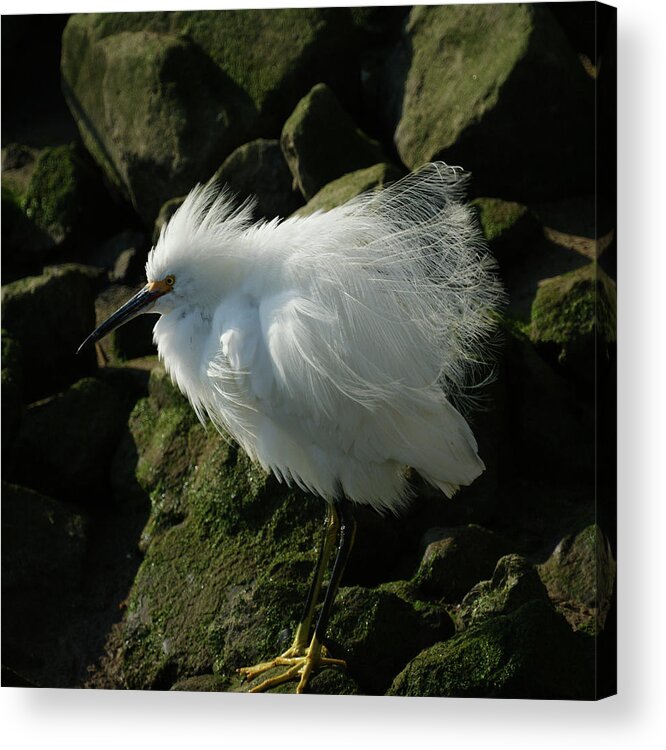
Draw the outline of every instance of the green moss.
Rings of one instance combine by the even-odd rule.
[[[87,194],[91,177],[91,170],[74,144],[44,149],[40,154],[24,198],[23,205],[26,215],[58,242],[64,241],[82,221],[84,208],[88,203]]]
[[[571,631],[565,621],[545,603],[534,601],[524,605],[510,615],[495,617],[419,654],[394,681],[388,693],[394,695],[473,697],[551,698],[576,699],[593,697],[594,681],[594,666],[584,646]]]
[[[607,341],[616,341],[616,289],[614,283],[595,262],[564,275],[541,281],[532,308],[532,340],[565,344],[576,336],[592,333],[595,329]]]
[[[478,209],[479,218],[485,237],[489,242],[498,239],[529,213],[527,207],[518,203],[489,198],[477,198],[470,203]]]
[[[306,216],[317,211],[326,211],[342,204],[366,191],[380,188],[403,177],[402,172],[390,164],[383,163],[349,173],[327,184],[309,200],[307,204],[294,213],[298,216]]]

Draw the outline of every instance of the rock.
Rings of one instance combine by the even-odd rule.
[[[168,687],[182,679],[200,674],[234,675],[237,667],[274,657],[289,645],[300,616],[314,562],[313,539],[318,539],[324,510],[320,501],[279,486],[213,430],[205,431],[187,401],[174,389],[160,365],[151,372],[149,398],[139,401],[131,415],[130,425],[137,456],[134,472],[138,483],[150,497],[152,509],[140,543],[146,555],[128,597],[117,670],[114,677],[118,684],[133,688]]]
[[[163,204],[155,221],[152,238],[153,246],[157,243],[162,229],[168,222],[176,211],[183,203],[186,197],[185,195],[179,197],[173,198],[167,201]]]
[[[319,80],[348,81],[353,54],[341,63],[339,41],[352,27],[347,9],[274,9],[260,10],[75,15],[70,18],[63,34],[62,70],[65,94],[86,146],[116,187],[129,198],[148,227],[153,223],[162,204],[170,198],[187,193],[197,181],[207,180],[232,150],[253,137],[277,135],[280,127],[299,99]]]
[[[277,217],[286,217],[293,213],[302,203],[302,198],[299,192],[292,187],[292,176],[282,153],[278,140],[258,139],[239,147],[227,158],[215,174],[215,178],[222,184],[227,184],[241,202],[252,195],[256,197],[255,217],[270,219]]]
[[[402,696],[479,697],[582,700],[594,698],[594,663],[585,644],[571,630],[565,620],[543,601],[531,601],[510,614],[492,618],[424,651],[411,661],[395,679],[387,694]]]
[[[87,259],[92,264],[103,268],[108,272],[110,280],[115,283],[133,284],[145,279],[144,266],[145,268],[147,236],[143,233],[132,229],[125,229],[105,241],[91,252]]]
[[[329,668],[315,674],[308,685],[307,694],[328,695],[356,695],[361,693],[360,688],[353,678],[343,669],[335,669]]]
[[[11,336],[22,344],[24,397],[28,402],[58,391],[95,370],[95,353],[92,347],[77,354],[78,347],[95,326],[94,299],[94,281],[85,267],[71,264],[47,268],[42,275],[22,279],[2,287],[2,311],[3,325]]]
[[[66,682],[72,667],[72,649],[60,642],[63,632],[67,627],[83,571],[86,542],[85,520],[68,505],[25,488],[2,482],[2,590],[3,612],[3,664],[34,685],[59,686]]]
[[[342,107],[330,88],[324,84],[317,84],[298,104],[282,129],[281,144],[283,152],[295,181],[304,197],[309,200],[324,186],[347,173],[371,166],[386,160],[379,144],[359,130],[349,115]]]
[[[512,554],[502,557],[498,561],[491,580],[482,581],[475,585],[463,599],[458,615],[461,622],[467,627],[478,624],[498,615],[509,614],[528,602],[535,600],[549,602],[548,594],[535,568],[519,555]]]
[[[532,307],[530,337],[542,355],[561,368],[563,372],[591,384],[597,376],[599,367],[607,366],[611,356],[610,351],[616,340],[616,284],[595,262],[561,276],[543,280],[540,284]]]
[[[541,228],[538,220],[532,211],[524,205],[499,199],[482,197],[471,201],[471,205],[476,207],[483,232],[493,255],[502,268],[513,264],[520,260],[531,248],[534,241],[539,235]]]
[[[546,562],[538,566],[539,573],[551,598],[558,606],[573,627],[594,634],[602,632],[610,608],[615,583],[616,567],[608,539],[597,524],[592,524],[576,534],[569,534],[560,541]]]
[[[461,527],[429,529],[424,540],[426,548],[414,581],[420,591],[424,594],[441,598],[449,602],[458,601],[479,581],[490,577],[498,559],[505,550],[505,543],[493,532],[473,524]]]
[[[171,686],[170,690],[175,691],[200,692],[214,692],[225,691],[228,686],[228,680],[218,675],[206,674],[183,679]]]
[[[77,145],[72,144],[43,149],[38,158],[23,203],[26,215],[58,245],[67,240],[77,240],[87,235],[98,234],[108,225],[113,206],[103,186],[100,175],[86,153]]]
[[[552,15],[539,5],[476,5],[417,6],[412,10],[400,41],[384,65],[383,77],[373,94],[376,106],[384,112],[387,131],[394,133],[394,143],[403,162],[412,170],[427,161],[440,158],[451,164],[460,164],[473,173],[475,194],[500,195],[506,199],[517,200],[584,192],[593,184],[594,87]],[[568,163],[570,170],[553,169],[553,163]]]
[[[20,345],[3,330],[1,341],[2,350],[1,390],[2,448],[3,458],[7,458],[13,447],[15,439],[20,423],[23,410],[22,385],[22,361]]]
[[[398,168],[386,163],[373,165],[374,166],[349,173],[327,184],[312,197],[305,206],[298,209],[295,214],[299,216],[306,216],[317,211],[326,211],[343,204],[364,192],[384,186],[401,178],[403,174]]]
[[[5,284],[28,275],[41,273],[45,254],[53,245],[53,240],[31,220],[23,212],[15,195],[3,187],[1,200],[2,222],[2,283]]]
[[[330,621],[327,640],[331,645],[330,650],[335,657],[345,659],[350,676],[357,682],[365,694],[383,694],[389,686],[394,676],[418,653],[438,640],[440,635],[439,629],[420,615],[414,607],[405,600],[387,590],[370,589],[356,586],[340,589]]]
[[[157,314],[142,314],[112,332],[98,343],[110,361],[117,362],[145,356],[156,352],[152,336],[153,329],[158,319]],[[145,281],[134,287],[114,283],[98,295],[95,301],[96,325],[100,324],[135,294],[145,283]]]
[[[75,497],[81,502],[92,505],[102,492],[112,458],[121,433],[127,422],[127,408],[120,397],[112,387],[95,378],[84,378],[66,391],[42,401],[31,404],[25,411],[16,443],[14,474],[19,482],[43,492],[61,496]]]

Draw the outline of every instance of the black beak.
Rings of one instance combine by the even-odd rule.
[[[150,312],[146,308],[150,306],[156,299],[162,295],[162,292],[150,288],[151,285],[147,285],[136,294],[91,333],[80,346],[76,353],[81,351],[86,345],[91,344],[101,339],[109,333],[132,319],[143,312]]]

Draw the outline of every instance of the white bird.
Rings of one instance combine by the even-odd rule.
[[[289,679],[300,679],[297,692],[303,692],[313,669],[344,662],[328,657],[322,644],[328,617],[354,537],[352,504],[367,504],[381,512],[402,510],[409,496],[405,467],[411,467],[450,498],[461,485],[470,485],[484,469],[472,431],[452,402],[470,393],[477,368],[486,363],[494,312],[504,295],[472,209],[462,203],[468,175],[457,169],[435,162],[380,191],[364,194],[335,209],[306,216],[253,224],[251,201],[236,208],[229,193],[212,185],[195,187],[161,233],[146,262],[147,285],[89,336],[82,346],[98,339],[141,312],[161,313],[153,334],[161,360],[202,421],[211,420],[218,429],[234,438],[254,460],[281,479],[321,496],[328,504],[327,530],[305,609],[292,647],[276,659],[241,671],[250,680],[273,667],[284,666],[283,672],[252,689],[262,690]],[[338,552],[322,609],[311,639],[312,622],[327,562],[339,533]]]

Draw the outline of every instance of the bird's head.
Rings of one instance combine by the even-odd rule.
[[[167,314],[175,310],[195,306],[206,310],[219,302],[225,283],[231,283],[240,236],[251,222],[252,203],[246,202],[237,209],[229,193],[210,183],[195,187],[162,230],[158,242],[149,253],[146,265],[147,284],[93,331],[79,347],[79,351],[87,345],[97,341],[140,314],[147,313]]]

